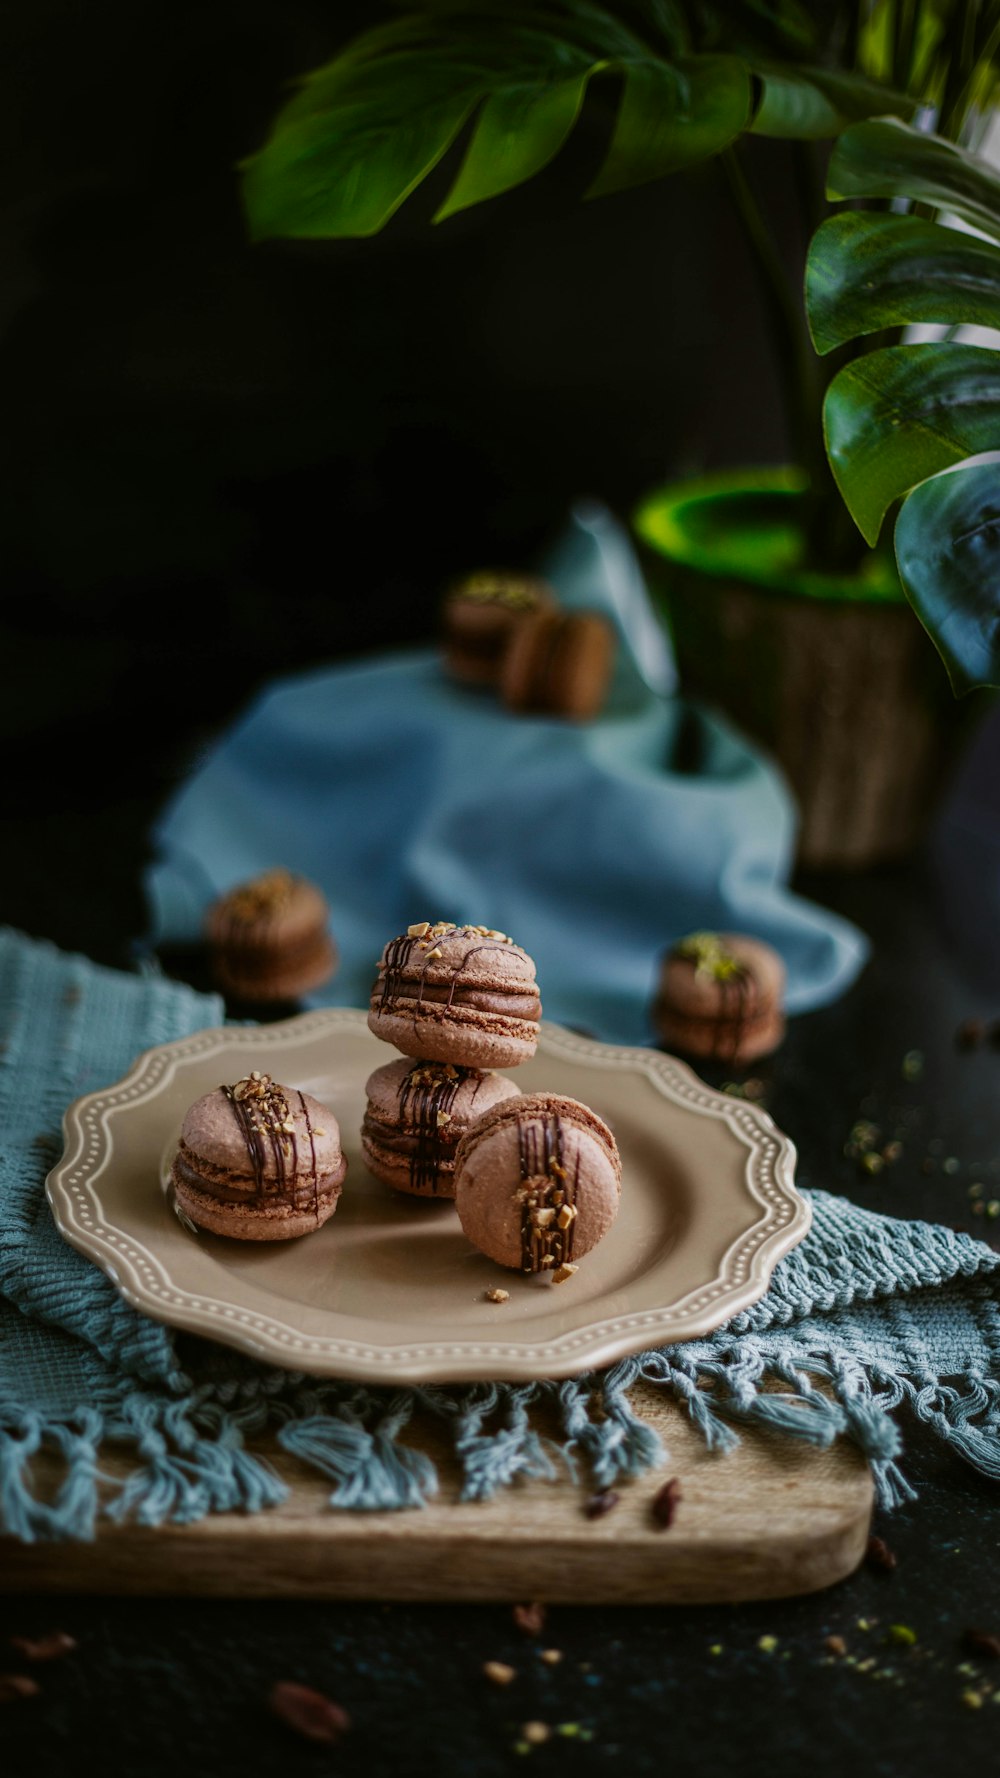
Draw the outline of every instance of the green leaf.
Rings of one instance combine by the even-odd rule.
[[[903,197],[943,209],[996,239],[1000,239],[1000,177],[989,164],[944,139],[917,131],[891,117],[854,125],[838,140],[828,169],[827,194],[832,200]]]
[[[244,199],[252,236],[333,237],[375,234],[447,150],[485,89],[482,70],[429,59],[426,55],[399,54],[341,69],[337,78],[314,82],[279,116],[269,143],[244,166]]]
[[[806,308],[815,348],[821,355],[858,336],[910,323],[973,324],[1000,328],[1000,249],[966,233],[910,217],[850,211],[832,217],[822,224],[811,242],[806,269]]]
[[[516,86],[497,93],[488,99],[479,117],[462,166],[451,191],[433,219],[438,222],[463,209],[508,190],[532,177],[554,158],[572,130],[578,116],[591,72],[603,66],[598,62],[593,69],[545,87]]]
[[[892,111],[909,118],[916,111],[916,102],[906,94],[893,92],[891,88],[857,74],[810,67],[755,68],[762,85],[762,96],[751,126],[752,133],[775,138],[818,139],[832,137],[856,120]]]
[[[984,348],[942,342],[885,348],[871,353],[841,370],[830,385],[823,408],[827,451],[839,487],[857,525],[870,545],[875,545],[887,507],[919,483],[971,455],[1000,447],[1000,353]]]
[[[897,557],[902,583],[918,615],[939,650],[957,695],[981,686],[1000,687],[1000,460],[969,465],[923,483],[907,498],[897,522],[895,537]]]
[[[654,179],[719,152],[739,135],[749,119],[752,95],[749,71],[735,56],[704,56],[679,60],[672,65],[651,61],[623,65],[624,89],[612,141],[603,167],[586,196],[604,195]]]

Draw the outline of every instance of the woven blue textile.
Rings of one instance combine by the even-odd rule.
[[[604,611],[615,623],[619,644],[614,682],[605,712],[592,723],[512,716],[494,696],[449,682],[435,650],[415,651],[309,673],[273,685],[209,754],[170,805],[157,831],[158,860],[147,876],[153,942],[197,939],[207,903],[240,881],[278,863],[317,881],[331,899],[340,971],[308,1004],[365,1005],[385,939],[421,918],[485,924],[512,934],[536,960],[546,1016],[618,1043],[648,1043],[655,977],[665,947],[692,929],[738,930],[770,941],[785,958],[790,1012],[825,1004],[848,986],[866,956],[866,941],[848,922],[797,897],[787,887],[795,833],[794,806],[776,770],[717,714],[669,695],[673,669],[627,537],[601,507],[581,507],[548,570],[565,606]]]
[[[286,1489],[271,1467],[246,1447],[253,1434],[269,1428],[281,1445],[330,1479],[332,1506],[357,1509],[420,1506],[438,1485],[431,1460],[397,1436],[414,1414],[433,1416],[446,1427],[464,1475],[465,1497],[483,1498],[522,1475],[548,1476],[567,1463],[593,1488],[636,1474],[664,1460],[658,1439],[629,1407],[629,1388],[640,1375],[678,1395],[710,1445],[723,1451],[738,1438],[738,1425],[756,1422],[824,1445],[844,1433],[868,1453],[884,1503],[907,1497],[894,1411],[904,1399],[947,1444],[986,1474],[1000,1476],[1000,1255],[947,1229],[871,1215],[841,1199],[813,1193],[814,1226],[799,1247],[778,1265],[766,1297],[709,1339],[649,1352],[591,1376],[537,1385],[368,1390],[268,1368],[207,1342],[175,1334],[130,1309],[103,1273],[60,1239],[44,1197],[44,1175],[60,1151],[59,1118],[73,1097],[121,1078],[141,1050],[220,1021],[220,1004],[160,978],[118,974],[0,928],[0,1527],[22,1539],[92,1536],[98,1513],[150,1523],[190,1521],[212,1511],[257,1511],[283,1499]],[[42,1447],[61,1454],[66,1476],[56,1500],[41,1500],[31,1486],[31,1457]],[[125,1481],[98,1493],[101,1452],[110,1445],[124,1446],[135,1460]],[[537,1405],[546,1408],[547,1436],[533,1424]],[[781,1393],[762,1387],[779,1378]]]

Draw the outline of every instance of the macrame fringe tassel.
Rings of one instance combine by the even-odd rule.
[[[824,1448],[840,1435],[854,1440],[871,1463],[880,1505],[889,1509],[915,1497],[897,1462],[901,1441],[894,1413],[904,1402],[938,1438],[984,1475],[1000,1480],[1000,1382],[977,1375],[949,1381],[904,1376],[851,1358],[784,1347],[765,1352],[744,1342],[721,1352],[692,1344],[623,1361],[606,1372],[556,1383],[402,1390],[392,1395],[341,1385],[307,1387],[297,1378],[236,1389],[207,1385],[179,1401],[136,1391],[111,1418],[88,1408],[57,1418],[12,1408],[0,1409],[0,1529],[26,1543],[47,1538],[92,1539],[99,1516],[151,1525],[191,1522],[210,1512],[257,1511],[280,1503],[290,1491],[269,1463],[246,1450],[246,1438],[271,1426],[281,1447],[334,1482],[329,1505],[348,1510],[394,1510],[422,1506],[439,1491],[433,1460],[401,1437],[417,1408],[443,1422],[462,1473],[462,1500],[486,1500],[521,1477],[552,1479],[562,1464],[576,1478],[581,1460],[598,1490],[662,1465],[666,1455],[658,1435],[630,1406],[629,1391],[639,1378],[671,1392],[712,1451],[723,1454],[739,1442],[738,1426],[759,1426]],[[55,1497],[41,1499],[33,1486],[32,1460],[47,1450],[61,1458],[65,1471]],[[138,1461],[123,1479],[101,1474],[100,1452],[109,1446],[126,1446]],[[559,1436],[544,1435],[531,1421],[537,1407],[554,1422]]]

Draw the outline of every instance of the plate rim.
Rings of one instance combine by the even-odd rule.
[[[184,1064],[223,1048],[293,1043],[340,1028],[368,1029],[365,1010],[328,1006],[268,1024],[213,1026],[144,1050],[120,1080],[73,1099],[62,1116],[64,1151],[45,1179],[46,1196],[62,1237],[104,1271],[126,1301],[153,1320],[233,1347],[261,1361],[313,1375],[359,1382],[397,1384],[556,1380],[581,1374],[652,1348],[702,1338],[760,1300],[778,1261],[807,1234],[812,1218],[811,1205],[795,1184],[796,1147],[760,1106],[707,1085],[685,1061],[657,1049],[611,1045],[543,1019],[539,1029],[538,1051],[644,1075],[662,1095],[686,1112],[723,1121],[747,1150],[742,1182],[761,1213],[726,1247],[714,1275],[662,1307],[599,1318],[541,1345],[494,1338],[422,1345],[382,1343],[376,1346],[337,1335],[305,1336],[278,1316],[186,1290],[137,1237],[105,1223],[93,1185],[113,1151],[108,1116],[161,1093]]]

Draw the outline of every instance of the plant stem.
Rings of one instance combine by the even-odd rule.
[[[746,237],[760,281],[793,458],[807,474],[809,490],[803,512],[810,560],[832,571],[854,565],[863,552],[858,535],[831,476],[823,443],[819,370],[808,337],[803,306],[790,281],[735,149],[729,148],[720,156],[732,197]]]
[[[792,448],[797,459],[808,471],[815,454],[813,403],[809,400],[813,380],[811,363],[806,354],[804,319],[778,252],[735,148],[728,148],[721,156],[722,166],[763,288],[768,325],[771,333]]]

